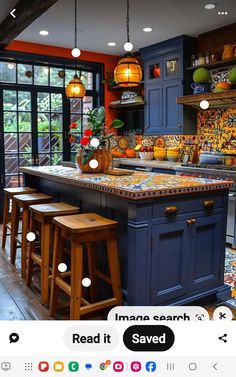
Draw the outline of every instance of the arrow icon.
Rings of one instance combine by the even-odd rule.
[[[218,370],[217,365],[219,363],[215,363],[213,366],[214,369],[217,370]]]
[[[14,8],[10,13],[10,15],[14,18],[16,18],[15,14],[14,14],[16,10],[16,8]]]

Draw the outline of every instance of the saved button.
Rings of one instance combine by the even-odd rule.
[[[174,333],[169,327],[162,325],[136,325],[130,327],[125,330],[123,337],[123,342],[127,348],[133,351],[165,351],[171,348],[174,343],[175,337]]]

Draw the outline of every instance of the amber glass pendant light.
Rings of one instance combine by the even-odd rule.
[[[128,52],[124,57],[120,59],[114,71],[114,79],[119,86],[124,87],[133,87],[139,85],[142,78],[142,70],[139,64],[138,60],[131,55],[130,51],[132,51],[133,47],[132,43],[130,42],[129,31],[129,0],[127,0],[127,16],[126,20],[127,36],[127,41],[124,46],[124,49]]]
[[[77,64],[77,60],[76,60],[80,55],[80,51],[77,47],[77,0],[75,0],[75,46],[73,50],[72,51],[72,56],[75,57],[75,74],[73,78],[68,84],[65,90],[66,92],[66,96],[70,99],[80,99],[84,97],[86,93],[86,90],[80,78],[77,74],[77,70],[76,68]]]

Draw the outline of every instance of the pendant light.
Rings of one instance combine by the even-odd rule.
[[[77,61],[76,59],[80,56],[81,52],[79,48],[77,46],[77,0],[75,0],[75,46],[72,50],[71,54],[75,59],[75,74],[72,80],[71,79],[65,90],[66,92],[66,96],[70,99],[79,99],[84,97],[86,92],[85,86],[83,84],[80,78],[77,74],[77,68],[76,70]]]
[[[129,0],[127,0],[127,16],[126,20],[127,36],[127,41],[124,45],[124,48],[127,53],[122,59],[120,59],[114,71],[114,79],[119,86],[126,87],[133,87],[139,85],[142,78],[142,70],[137,59],[133,57],[130,53],[133,49],[133,45],[130,41],[129,34]]]

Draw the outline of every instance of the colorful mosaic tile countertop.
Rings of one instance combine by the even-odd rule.
[[[59,182],[75,186],[109,193],[115,195],[135,200],[147,198],[157,197],[181,194],[223,189],[227,189],[231,186],[231,181],[215,180],[203,178],[198,178],[165,174],[160,174],[145,172],[133,172],[133,174],[124,176],[117,176],[100,173],[101,174],[81,174],[76,168],[72,168],[60,166],[45,166],[41,167],[28,167],[20,168],[21,172],[34,175],[57,182]]]

